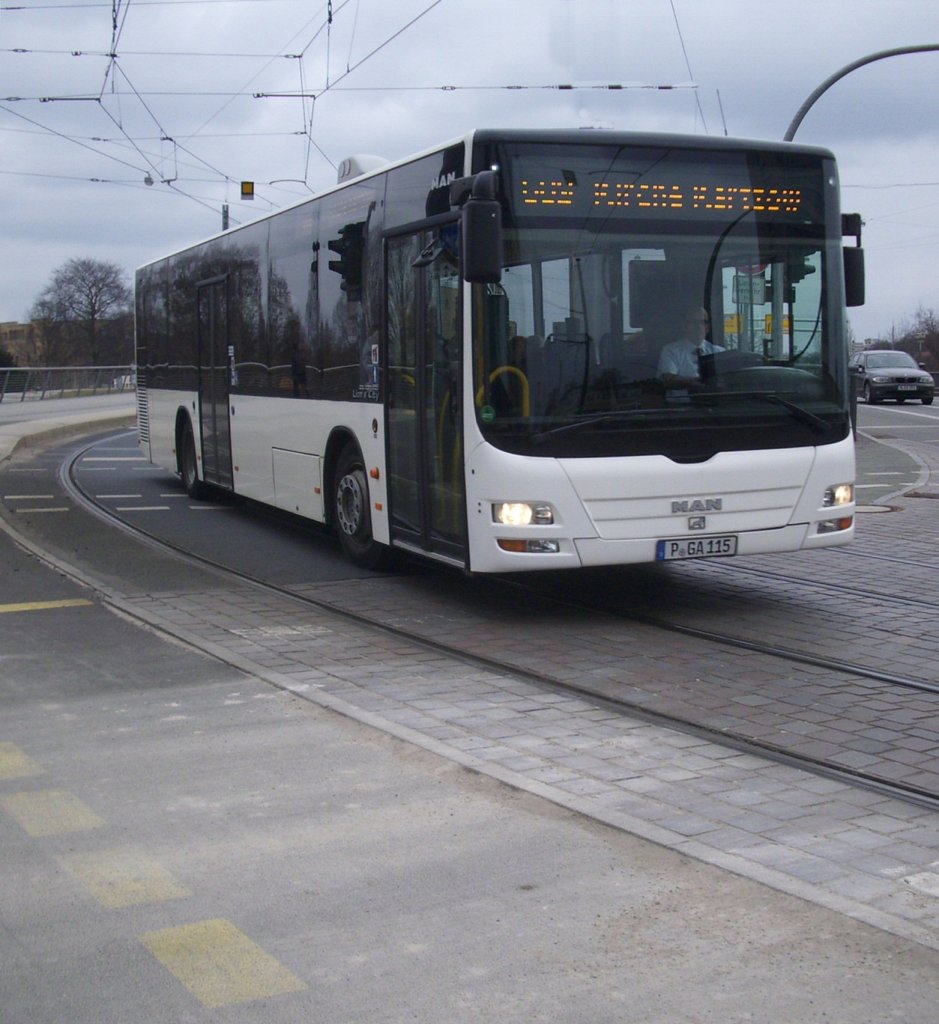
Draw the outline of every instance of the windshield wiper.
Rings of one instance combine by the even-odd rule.
[[[775,393],[759,391],[746,392],[742,391],[710,392],[705,396],[699,396],[710,400],[715,398],[722,399],[754,399],[781,406],[790,412],[793,417],[809,426],[818,433],[823,434],[829,433],[833,429],[830,423],[801,406]]]
[[[648,414],[647,410],[636,409],[632,410],[625,410],[613,411],[583,418],[532,434],[530,439],[533,444],[540,444],[551,437],[603,424],[607,422],[623,419],[632,418],[638,414]]]
[[[700,393],[695,395],[689,408],[693,409],[699,402],[730,399],[754,399],[783,407],[796,419],[805,424],[821,435],[830,433],[833,428],[830,423],[801,406],[775,393],[759,391],[751,392],[729,391]],[[530,439],[532,444],[540,444],[553,437],[601,425],[613,421],[639,417],[646,418],[660,410],[635,409],[614,411],[583,418],[532,434]]]

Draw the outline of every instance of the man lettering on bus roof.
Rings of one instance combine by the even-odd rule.
[[[687,310],[684,320],[684,337],[663,346],[660,353],[657,370],[659,378],[668,386],[685,386],[701,381],[699,356],[724,350],[722,346],[716,345],[707,339],[710,323],[707,311],[701,306],[692,306]]]

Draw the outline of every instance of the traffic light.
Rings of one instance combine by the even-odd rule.
[[[350,301],[361,301],[362,290],[365,221],[348,224],[339,229],[340,238],[328,241],[328,248],[340,258],[328,260],[329,269],[339,273],[342,279],[340,286]]]

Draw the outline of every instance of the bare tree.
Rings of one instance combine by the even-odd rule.
[[[41,335],[37,355],[42,363],[99,365],[125,363],[132,357],[132,292],[125,282],[123,269],[114,264],[88,258],[72,258],[55,271],[50,282],[37,299],[30,313],[31,319],[41,322]]]
[[[932,309],[919,307],[910,321],[903,324],[897,337],[896,346],[912,354],[917,360],[930,366],[939,367],[939,315]]]

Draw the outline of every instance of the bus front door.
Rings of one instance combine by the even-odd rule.
[[[456,262],[436,231],[389,240],[387,267],[387,343],[388,479],[392,540],[467,565],[462,429],[462,317],[460,279]]]
[[[229,349],[227,294],[227,282],[224,277],[197,284],[198,313],[199,390],[199,410],[201,423],[203,476],[206,482],[229,488],[233,487],[233,482],[229,401],[231,375],[234,371],[233,353]]]

